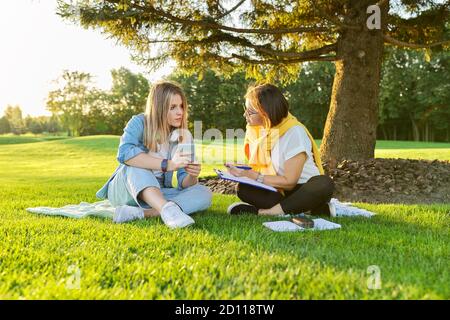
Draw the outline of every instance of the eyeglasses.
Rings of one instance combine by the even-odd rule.
[[[244,108],[244,114],[246,114],[248,116],[256,115],[259,114],[259,113],[251,109],[248,109],[244,104],[243,110]]]

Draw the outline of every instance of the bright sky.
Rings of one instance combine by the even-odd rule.
[[[24,115],[49,115],[45,108],[45,99],[49,90],[53,87],[52,81],[59,77],[64,69],[91,73],[94,77],[97,87],[105,89],[110,87],[111,83],[110,69],[125,67],[136,73],[145,73],[144,69],[131,61],[129,51],[125,48],[115,44],[114,40],[108,39],[97,30],[86,30],[78,26],[69,24],[56,15],[56,0],[10,0],[1,2],[0,21],[0,118],[8,104],[20,105]],[[170,73],[171,67],[167,66],[156,73],[144,75],[150,80],[158,79]]]

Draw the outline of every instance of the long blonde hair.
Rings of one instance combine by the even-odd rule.
[[[170,107],[171,98],[176,95],[181,96],[184,113],[183,111],[181,126],[177,128],[179,133],[178,142],[183,142],[185,139],[185,134],[188,127],[187,125],[188,107],[186,96],[180,86],[176,82],[165,81],[158,81],[152,85],[147,101],[145,114],[144,133],[144,144],[151,152],[157,152],[157,145],[167,143],[174,128],[169,125],[167,117]]]

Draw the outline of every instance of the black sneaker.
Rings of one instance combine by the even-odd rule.
[[[244,202],[237,202],[230,205],[227,210],[227,213],[232,215],[247,214],[252,214],[257,215],[258,213],[258,209],[254,206]]]
[[[311,215],[315,216],[319,216],[336,217],[336,209],[333,203],[329,202],[324,204],[323,204],[319,207],[310,211]]]

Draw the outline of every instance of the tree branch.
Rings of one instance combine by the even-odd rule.
[[[397,46],[405,47],[409,48],[418,49],[429,48],[437,46],[450,44],[450,40],[446,40],[429,44],[414,44],[398,40],[386,34],[383,34],[383,37],[386,42]]]
[[[362,30],[362,27],[357,25],[352,25],[346,24],[341,21],[340,20],[333,17],[324,12],[322,9],[317,6],[316,5],[316,0],[310,0],[310,3],[314,10],[318,11],[320,17],[321,17],[331,22],[342,29],[361,30]]]
[[[252,46],[257,52],[261,52],[274,56],[290,58],[298,58],[303,59],[309,57],[316,57],[322,55],[322,54],[337,50],[337,45],[335,44],[330,44],[332,45],[327,45],[320,48],[307,51],[299,52],[301,53],[293,52],[284,52],[282,51],[263,48],[258,48],[258,46]]]
[[[234,36],[230,34],[224,33],[220,33],[198,41],[198,43],[225,42],[227,42],[254,49],[257,53],[270,55],[272,56],[290,58],[303,58],[306,56],[317,56],[337,50],[337,45],[335,44],[327,45],[320,48],[308,51],[302,52],[287,52],[279,50],[275,50],[270,47],[270,44],[260,45],[256,45],[252,43],[247,39],[239,37]]]
[[[181,43],[191,45],[199,45],[211,43],[227,42],[233,44],[248,48],[254,49],[257,53],[261,54],[261,53],[277,57],[289,58],[294,59],[306,59],[310,57],[313,58],[318,57],[324,54],[337,50],[337,45],[336,43],[324,46],[320,48],[310,50],[301,52],[286,52],[272,49],[268,47],[270,45],[258,45],[252,44],[249,40],[242,38],[236,37],[229,34],[224,33],[220,33],[199,40],[190,40],[184,41],[176,39],[160,40],[150,40],[149,43]]]
[[[175,39],[162,40],[158,39],[150,39],[149,38],[148,43],[187,43],[187,41],[186,41]]]
[[[424,29],[432,27],[438,29],[443,29],[446,21],[447,21],[450,14],[450,3],[447,4],[439,5],[430,9],[428,9],[422,12],[418,16],[410,18],[402,18],[399,14],[393,13],[388,15],[388,24],[393,25],[394,27],[412,30],[420,29]]]
[[[228,15],[234,11],[242,5],[246,0],[242,0],[240,1],[232,8],[226,12],[214,18],[218,20],[223,18],[224,17]]]
[[[272,29],[257,29],[237,28],[218,24],[218,23],[205,20],[192,20],[178,17],[164,11],[157,9],[153,7],[144,7],[137,4],[132,4],[133,7],[141,10],[145,12],[150,12],[150,14],[160,17],[163,17],[167,19],[171,22],[186,25],[197,26],[201,27],[205,29],[222,30],[240,33],[263,34],[280,34],[295,33],[318,32],[327,32],[331,29],[324,27],[316,27],[318,26],[310,27],[282,28]]]
[[[308,58],[286,59],[274,59],[258,60],[252,59],[248,57],[236,54],[232,54],[232,57],[235,58],[242,60],[244,62],[251,64],[267,64],[274,65],[287,64],[304,62],[309,61],[336,61],[337,57],[333,55],[323,56],[312,57]]]

